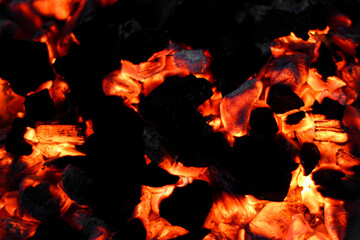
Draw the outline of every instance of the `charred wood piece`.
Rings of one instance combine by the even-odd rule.
[[[344,129],[341,122],[337,120],[324,120],[322,121],[315,121],[315,135],[314,140],[317,141],[324,142],[322,141],[343,144],[347,142],[349,138],[347,133]]]
[[[176,188],[172,194],[167,198],[163,200],[160,204],[160,216],[168,220],[171,224],[180,226],[185,228],[191,232],[191,231],[199,229],[203,224],[208,213],[211,207],[213,202],[212,195],[212,190],[208,183],[201,181],[194,181],[194,182],[184,187],[180,188]]]
[[[360,159],[357,157],[346,151],[342,149],[339,149],[336,154],[336,164],[342,168],[343,170],[348,171],[357,175],[359,175],[360,173]]]
[[[305,174],[306,176],[309,175],[318,163],[321,157],[319,150],[315,144],[310,142],[306,142],[304,143],[303,143],[300,150],[299,155],[301,162],[301,163],[305,170]]]
[[[159,187],[167,185],[174,184],[179,180],[179,176],[172,175],[160,167],[156,164],[156,163],[152,162],[146,166],[143,172],[140,173],[139,180],[138,180],[140,185],[144,185],[154,187]]]
[[[317,62],[312,63],[312,67],[314,67],[317,69],[318,73],[322,76],[325,81],[327,77],[332,76],[336,76],[336,66],[333,58],[328,48],[325,44],[326,43],[321,43],[321,45],[319,51],[319,58]]]
[[[285,85],[280,84],[276,84],[272,86],[271,86],[268,94],[267,101],[267,102],[274,112],[278,114],[284,113],[294,109],[298,109],[305,105],[301,98],[292,91],[291,88]]]
[[[34,91],[44,82],[55,79],[55,74],[50,64],[47,46],[43,43],[33,41],[29,41],[10,39],[0,38],[0,50],[1,54],[0,61],[0,77],[10,82],[11,86],[15,93],[25,96],[28,92]]]
[[[299,111],[299,112],[288,115],[285,122],[287,123],[285,124],[293,125],[298,124],[305,116],[305,112],[303,111]]]
[[[251,112],[250,119],[250,129],[251,127],[250,134],[252,135],[256,135],[258,134],[263,136],[268,139],[273,139],[278,131],[278,127],[274,117],[274,115],[273,111],[269,108],[256,108]]]
[[[338,101],[326,97],[322,100],[321,104],[318,104],[318,102],[314,102],[316,103],[312,106],[313,112],[315,114],[321,114],[325,115],[327,119],[334,119],[339,120],[341,121],[344,115],[345,110],[345,106],[341,105]]]
[[[56,108],[54,102],[51,97],[48,89],[45,89],[39,92],[35,93],[34,93],[26,97],[24,103],[27,116],[28,117],[38,121],[48,121],[54,118],[56,114]]]
[[[13,122],[11,131],[8,135],[5,141],[5,150],[10,153],[17,155],[29,155],[31,154],[33,150],[31,145],[24,140],[24,135],[26,131],[26,119],[16,118]]]

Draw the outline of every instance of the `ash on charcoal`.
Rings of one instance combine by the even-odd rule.
[[[212,190],[208,183],[201,181],[194,181],[194,182],[184,187],[180,188],[175,188],[174,192],[167,198],[163,200],[160,204],[160,216],[165,218],[173,225],[177,225],[183,227],[191,232],[201,228],[210,209],[212,205],[213,201],[212,194]]]
[[[305,113],[304,111],[301,111],[288,115],[285,122],[287,123],[285,124],[293,125],[297,124],[305,117]]]
[[[7,137],[5,141],[5,150],[10,153],[17,155],[29,155],[31,154],[33,150],[31,145],[25,141],[23,137],[26,131],[26,123],[25,119],[17,118],[13,120],[13,122],[11,130]]]
[[[293,164],[290,159],[286,159],[283,157],[287,155],[291,156],[293,154],[285,153],[282,157],[279,149],[284,149],[287,144],[280,148],[278,147],[284,142],[279,139],[277,144],[266,141],[263,136],[255,135],[253,136],[246,136],[235,139],[232,156],[226,159],[223,163],[224,168],[232,174],[238,181],[242,189],[242,194],[251,194],[260,199],[265,199],[277,201],[282,201],[286,195],[291,178],[291,172],[293,168]]]
[[[34,91],[43,83],[47,81],[55,79],[55,74],[50,64],[49,59],[48,50],[46,44],[38,42],[10,39],[0,38],[0,50],[1,54],[0,61],[0,77],[10,82],[12,90],[16,93],[25,96],[28,92]]]
[[[146,238],[146,230],[141,220],[136,218],[137,219],[133,219],[128,222],[122,227],[121,227],[119,231],[113,235],[111,239],[114,240],[132,239],[139,240],[145,240]]]
[[[303,143],[300,150],[299,155],[301,162],[301,163],[305,170],[305,174],[306,176],[309,175],[318,163],[321,157],[319,150],[315,144],[310,142],[306,142],[304,143]]]
[[[39,92],[35,93],[34,93],[26,97],[24,102],[26,114],[28,118],[40,121],[48,121],[54,118],[56,114],[56,108],[53,100],[52,100],[48,89],[45,89]]]
[[[156,163],[152,162],[146,166],[144,170],[144,171],[141,172],[138,180],[140,185],[144,185],[154,187],[161,187],[167,185],[174,184],[179,180],[179,176],[172,175],[156,164]]]
[[[91,173],[81,168],[72,166],[73,165],[68,165],[63,172],[62,179],[64,190],[69,197],[77,203],[81,205],[89,205],[93,197],[93,177]]]
[[[19,198],[20,204],[20,208],[31,214],[35,218],[41,221],[45,221],[49,219],[59,217],[60,215],[60,199],[55,198],[51,192],[49,183],[41,183],[34,187],[30,186],[26,187],[23,191],[20,191]]]
[[[301,98],[294,93],[288,86],[279,84],[276,84],[270,87],[270,89],[269,94],[268,92],[267,102],[273,111],[278,114],[287,112],[288,111],[295,109],[299,109],[300,107],[304,106],[304,103]]]
[[[345,106],[341,105],[338,101],[325,97],[320,104],[316,101],[312,107],[314,115],[315,114],[321,114],[325,115],[327,119],[333,119],[342,120],[343,116],[344,116]]]
[[[62,240],[66,239],[71,240],[87,240],[86,236],[82,235],[82,234],[71,227],[63,219],[59,218],[54,218],[56,219],[51,219],[40,223],[36,230],[35,235],[29,239],[32,240],[50,240],[48,239],[57,240]]]
[[[258,134],[263,136],[268,139],[273,139],[278,131],[278,127],[274,117],[274,115],[273,111],[269,108],[256,108],[251,112],[250,119],[250,128],[251,126],[250,134],[252,135],[256,135]]]
[[[327,77],[332,76],[336,76],[336,65],[330,52],[328,48],[325,44],[326,43],[321,43],[321,45],[319,51],[319,57],[318,61],[314,62],[311,66],[316,68],[318,72],[322,76],[325,81]]]

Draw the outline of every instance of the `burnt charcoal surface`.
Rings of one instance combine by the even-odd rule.
[[[39,92],[35,93],[34,93],[26,97],[24,102],[25,108],[26,113],[28,118],[40,121],[48,121],[54,118],[56,114],[56,108],[54,102],[51,97],[48,89],[45,89]]]
[[[202,228],[196,231],[189,232],[189,233],[182,236],[180,236],[173,239],[177,240],[200,240],[204,239],[205,236],[211,232],[209,229],[204,229]]]
[[[270,140],[274,138],[278,130],[278,127],[276,122],[274,118],[273,112],[271,109],[267,108],[256,108],[251,112],[250,119],[250,128],[251,126],[250,134],[253,135],[257,135],[257,134],[261,135]]]
[[[26,123],[25,119],[17,118],[13,121],[11,132],[8,135],[5,141],[5,150],[10,153],[18,155],[29,155],[31,154],[33,150],[31,145],[25,141],[23,137],[26,131]]]
[[[176,138],[193,141],[193,135],[199,135],[201,131],[202,116],[197,111],[198,106],[213,95],[211,83],[202,78],[197,78],[192,75],[181,78],[176,76],[167,78],[164,82],[153,91],[149,95],[142,99],[139,105],[139,111],[143,118],[154,123],[158,127],[159,131],[170,139],[177,141]]]
[[[117,233],[113,235],[111,239],[116,240],[130,239],[139,240],[145,240],[146,238],[146,230],[141,221],[142,220],[135,218],[137,219],[132,219],[132,220],[128,222],[122,227],[120,229]]]
[[[271,86],[270,90],[268,94],[267,102],[274,112],[278,114],[287,112],[288,111],[295,109],[299,109],[300,107],[304,106],[304,103],[301,98],[294,93],[288,86],[279,84],[274,84],[276,85]]]
[[[141,30],[132,34],[127,38],[122,41],[120,53],[121,54],[121,58],[129,61],[135,64],[138,64],[142,62],[146,62],[153,54],[162,50],[166,48],[169,42],[169,40],[165,34],[161,31],[147,30]]]
[[[327,97],[322,100],[321,104],[320,104],[316,101],[312,107],[313,109],[313,113],[318,114],[323,114],[325,115],[327,119],[333,119],[342,120],[343,116],[344,116],[345,106],[342,105],[337,101]]]
[[[140,173],[139,180],[139,184],[154,187],[159,187],[167,185],[174,184],[179,180],[179,176],[172,175],[156,164],[156,163],[152,162],[146,166],[143,172]]]
[[[305,174],[306,176],[309,175],[318,163],[321,157],[320,153],[317,147],[314,143],[308,142],[304,142],[306,143],[303,143],[300,150],[299,155],[301,162],[301,163],[305,170]]]
[[[245,136],[240,138],[236,138],[233,149],[233,155],[224,162],[225,169],[231,173],[238,181],[241,186],[243,194],[251,194],[260,199],[265,199],[277,201],[282,201],[285,196],[286,196],[291,178],[291,172],[294,167],[291,159],[286,159],[283,157],[287,154],[291,156],[292,154],[285,153],[283,156],[279,147],[283,143],[279,140],[278,144],[266,141],[264,137],[257,135],[252,136]]]
[[[180,226],[185,228],[191,232],[200,228],[203,224],[207,215],[208,214],[213,202],[212,197],[212,190],[210,186],[206,182],[202,181],[194,181],[194,182],[184,187],[180,188],[175,188],[174,192],[167,198],[163,200],[160,204],[160,216],[168,220],[171,224]]]
[[[35,90],[43,83],[50,80],[54,80],[55,74],[51,66],[50,65],[48,51],[46,44],[38,42],[9,39],[0,38],[0,50],[1,54],[0,61],[0,77],[10,82],[11,87],[16,93],[24,96],[28,93]]]
[[[313,173],[313,179],[316,185],[319,185],[317,189],[324,197],[329,197],[337,199],[346,200],[355,200],[360,198],[360,185],[358,181],[354,181],[345,177],[345,174],[339,171],[332,169],[319,169]]]
[[[318,72],[322,76],[325,81],[327,77],[332,76],[336,76],[336,66],[331,54],[328,48],[325,44],[326,43],[321,43],[321,45],[319,51],[319,59],[318,61],[313,63],[311,66],[316,68]]]
[[[94,194],[93,189],[93,177],[91,173],[83,169],[69,165],[63,172],[62,178],[64,189],[68,196],[77,203],[81,205],[86,205],[90,204]]]
[[[288,115],[286,119],[286,124],[293,125],[298,124],[305,116],[305,112],[303,111],[299,111],[299,112]]]
[[[79,167],[83,167],[85,168],[89,162],[87,156],[64,156],[57,158],[45,162],[44,166],[52,166],[58,169],[64,169],[70,164],[73,166]]]
[[[41,183],[33,187],[31,186],[27,187],[22,191],[20,191],[19,200],[20,198],[20,208],[28,212],[35,218],[41,221],[45,221],[49,219],[55,218],[60,216],[60,199],[55,198],[52,194],[50,190],[50,184],[46,183]]]
[[[36,231],[35,235],[29,240],[50,240],[48,239],[57,240],[62,240],[66,239],[71,240],[86,240],[87,238],[79,232],[69,226],[70,225],[60,218],[55,218],[57,219],[51,219],[40,223],[36,230]]]

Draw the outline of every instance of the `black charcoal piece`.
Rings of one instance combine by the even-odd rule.
[[[316,185],[330,185],[338,181],[346,175],[342,172],[334,169],[329,169],[325,168],[327,169],[319,169],[312,174],[312,178],[314,181]]]
[[[337,170],[331,169],[319,169],[313,172],[312,178],[317,186],[318,184],[317,190],[325,197],[329,197],[342,200],[355,200],[360,198],[360,186],[359,182],[345,177],[344,173]]]
[[[201,135],[203,117],[197,111],[197,109],[203,102],[211,97],[213,93],[211,83],[202,78],[196,78],[193,74],[182,78],[177,76],[166,78],[164,82],[154,90],[147,96],[140,101],[139,107],[139,111],[143,118],[151,122],[156,125],[160,133],[165,135],[170,140],[179,142],[192,141]]]
[[[321,43],[321,45],[319,51],[319,59],[318,61],[313,63],[312,66],[316,68],[318,72],[322,76],[325,81],[327,77],[332,76],[336,76],[336,65],[330,52],[328,48],[325,44],[326,43]]]
[[[252,135],[256,135],[258,134],[263,136],[268,139],[273,139],[278,131],[278,127],[276,121],[275,122],[273,111],[269,108],[256,108],[251,112],[250,121],[250,128],[251,126],[250,134]]]
[[[177,76],[166,78],[164,82],[154,90],[146,97],[142,99],[139,105],[139,111],[144,118],[151,121],[158,121],[162,119],[162,117],[171,118],[177,117],[185,112],[191,111],[195,111],[203,102],[211,97],[213,93],[211,83],[202,78],[196,78],[193,74],[182,78]],[[176,114],[176,116],[172,115]]]
[[[295,109],[299,109],[300,107],[304,106],[304,103],[301,98],[294,93],[288,86],[279,84],[274,84],[276,85],[271,86],[269,93],[268,92],[267,102],[274,112],[278,114],[287,112],[288,111]]]
[[[61,157],[46,161],[46,163],[44,163],[44,166],[52,166],[59,169],[65,169],[70,163],[72,166],[79,167],[87,167],[89,161],[87,157],[88,156],[63,156]]]
[[[91,203],[93,190],[93,177],[91,173],[81,168],[72,166],[73,165],[68,165],[64,171],[63,170],[62,178],[64,189],[67,195],[73,200],[77,203],[81,205],[88,205]]]
[[[305,117],[305,113],[304,111],[301,111],[294,113],[287,116],[286,120],[286,124],[293,125],[297,124]]]
[[[260,199],[265,199],[277,201],[282,201],[287,193],[291,177],[291,162],[284,165],[285,160],[279,154],[280,151],[274,143],[266,141],[264,137],[260,135],[251,135],[235,139],[232,156],[225,159],[222,163],[223,167],[232,174],[232,175],[241,185],[242,194],[250,194]]]
[[[314,143],[308,142],[304,142],[306,143],[303,143],[300,150],[299,155],[301,162],[301,163],[305,170],[305,174],[306,176],[309,175],[318,163],[321,157],[320,153],[317,147]]]
[[[154,187],[159,187],[167,185],[174,184],[179,180],[179,176],[172,175],[156,164],[156,163],[152,162],[146,166],[143,172],[140,173],[139,180],[139,184]]]
[[[26,97],[24,102],[26,114],[27,114],[27,117],[40,121],[48,121],[54,118],[56,114],[56,108],[54,102],[51,97],[48,89],[45,89],[39,92],[35,93],[34,93]]]
[[[31,145],[25,141],[23,137],[26,131],[26,123],[25,119],[21,118],[15,118],[13,122],[11,131],[8,135],[5,141],[5,150],[10,153],[18,155],[29,155],[31,154],[33,150]]]
[[[54,80],[55,74],[50,64],[49,59],[48,50],[46,44],[38,42],[10,39],[0,38],[0,50],[1,54],[0,61],[0,77],[10,82],[11,87],[15,93],[25,96],[28,92],[34,91],[43,83],[50,80]]]
[[[50,183],[41,183],[35,186],[29,186],[22,190],[19,194],[19,200],[20,208],[28,213],[36,219],[42,221],[46,221],[46,220],[55,218],[60,216],[60,209],[61,211],[60,202],[61,200],[53,195],[50,190]]]
[[[165,49],[169,43],[169,39],[167,37],[164,32],[152,30],[141,30],[132,34],[121,42],[121,58],[129,61],[135,64],[138,64],[142,62],[145,62],[155,53]]]
[[[67,223],[62,219],[60,218],[54,218],[56,219],[51,219],[40,223],[36,230],[35,235],[29,240],[50,240],[48,239],[57,240],[65,240],[63,239],[72,240],[85,240],[87,239],[85,235],[83,235],[78,231],[74,229]]]
[[[163,200],[160,204],[160,216],[165,218],[167,220],[173,225],[177,225],[183,227],[191,232],[192,230],[199,229],[204,223],[206,217],[209,212],[213,202],[212,195],[212,190],[208,183],[203,181],[194,181],[194,182],[184,187],[180,188],[175,188],[174,192],[167,198]]]
[[[146,230],[141,220],[137,218],[135,218],[126,223],[125,225],[120,228],[118,232],[113,235],[111,239],[114,240],[132,239],[137,240],[145,240],[146,238]]]
[[[315,114],[321,114],[325,115],[327,119],[333,119],[342,120],[343,116],[344,116],[345,106],[342,105],[337,101],[327,97],[322,100],[321,104],[320,104],[316,101],[312,107],[314,115]]]

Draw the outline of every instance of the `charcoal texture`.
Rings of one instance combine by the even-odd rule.
[[[325,115],[327,119],[333,119],[342,120],[343,116],[344,116],[345,106],[342,105],[337,101],[327,97],[322,100],[321,104],[320,104],[316,101],[312,107],[313,111],[313,113],[317,114],[321,114]]]
[[[179,176],[172,175],[162,168],[157,165],[156,163],[152,162],[146,166],[143,172],[140,173],[139,180],[138,180],[140,185],[144,185],[154,187],[159,187],[167,185],[174,184],[179,180]]]
[[[11,131],[7,136],[6,140],[5,141],[5,150],[10,153],[17,155],[29,155],[31,154],[33,150],[31,145],[25,141],[23,137],[26,131],[26,119],[16,118],[13,122]]]
[[[317,147],[314,143],[308,142],[306,142],[302,144],[301,149],[299,153],[299,158],[300,156],[301,163],[305,170],[305,174],[306,176],[309,175],[318,163],[321,157],[320,153]]]
[[[123,226],[121,227],[119,231],[112,236],[112,239],[115,240],[131,239],[138,240],[145,240],[146,238],[146,230],[142,223],[140,219],[132,219]]]
[[[287,112],[288,111],[295,109],[299,109],[300,107],[304,106],[304,103],[301,98],[294,93],[288,86],[279,84],[274,84],[276,85],[271,86],[270,90],[268,94],[267,102],[273,111],[278,114]]]
[[[252,135],[256,135],[258,134],[263,136],[268,139],[273,139],[278,131],[278,127],[274,117],[273,111],[271,109],[267,108],[256,108],[251,112],[250,119],[250,128],[251,126],[250,134]]]
[[[28,93],[37,89],[44,82],[55,79],[55,74],[50,64],[49,59],[48,50],[46,44],[40,42],[20,40],[0,38],[0,50],[1,54],[0,61],[0,77],[10,82],[11,87],[16,93],[24,96]]]
[[[212,190],[210,186],[205,182],[201,181],[194,181],[194,182],[184,187],[180,188],[176,188],[172,194],[167,198],[163,200],[160,204],[160,216],[168,220],[171,224],[181,226],[185,228],[190,231],[201,228],[209,211],[211,207],[213,202],[212,197]]]
[[[305,113],[304,111],[301,111],[288,115],[285,122],[287,123],[285,124],[293,125],[297,124],[305,117]]]
[[[79,232],[74,229],[67,223],[62,219],[61,218],[58,218],[49,220],[40,223],[36,230],[35,235],[29,240],[47,240],[51,239],[56,240],[61,240],[65,239],[72,240],[86,240],[87,238]]]
[[[336,76],[336,65],[330,52],[328,48],[325,44],[326,43],[321,43],[321,45],[319,51],[319,59],[318,61],[313,63],[312,66],[316,68],[319,74],[321,74],[322,77],[325,81],[327,77],[332,76]]]
[[[39,121],[48,121],[54,118],[56,114],[56,108],[54,102],[51,97],[48,89],[45,89],[39,92],[35,93],[34,93],[26,97],[24,102],[25,108],[26,113],[28,118],[33,119]]]

